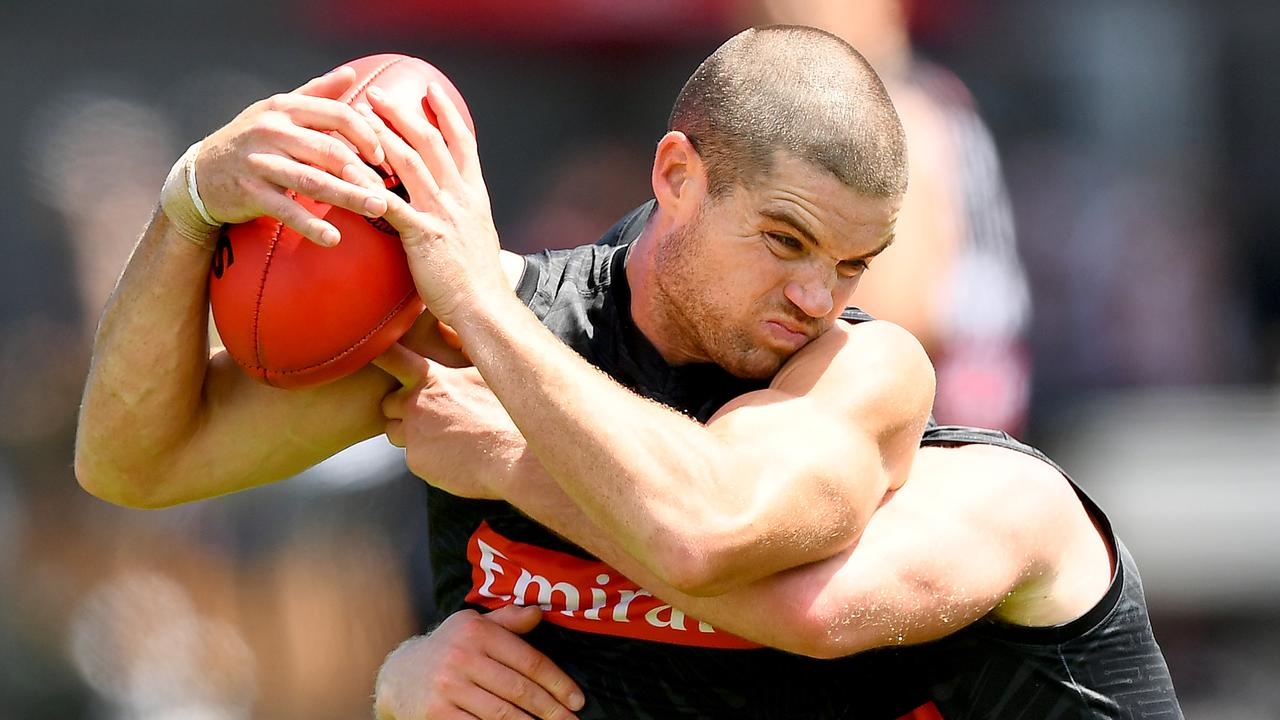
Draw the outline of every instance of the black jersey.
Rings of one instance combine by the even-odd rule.
[[[927,430],[921,446],[986,444],[1023,452],[1053,466],[1067,478],[1086,509],[1097,522],[1116,558],[1116,568],[1106,595],[1084,616],[1058,627],[1020,627],[990,619],[980,620],[949,636],[933,642],[896,651],[910,676],[922,680],[934,706],[926,717],[940,717],[945,720],[1000,719],[1070,720],[1100,718],[1132,720],[1180,720],[1182,716],[1165,660],[1151,630],[1142,585],[1132,555],[1116,537],[1105,514],[1056,464],[1042,453],[999,431],[945,425]],[[858,717],[856,702],[849,717]]]
[[[1151,637],[1138,579],[1127,553],[1118,545],[1121,568],[1107,598],[1084,619],[1053,630],[1030,630],[978,623],[934,644],[874,651],[835,661],[820,661],[752,646],[661,603],[590,555],[532,521],[504,502],[462,499],[430,489],[431,546],[438,605],[446,614],[468,606],[483,610],[512,602],[548,607],[543,623],[525,638],[573,676],[588,697],[581,718],[834,718],[893,720],[931,699],[944,718],[1178,717],[1162,659]],[[652,203],[626,217],[597,245],[531,255],[516,292],[549,329],[586,359],[640,395],[661,402],[704,422],[729,399],[767,384],[735,378],[714,364],[670,367],[631,321],[624,265],[627,244],[639,234]],[[1001,434],[958,428],[930,428],[924,444],[979,443],[1002,445],[1044,457]],[[1142,714],[1129,708],[1142,699],[1173,706],[1173,714]],[[851,308],[843,318],[857,323],[870,317]],[[1105,517],[1086,498],[1086,504],[1105,525]]]
[[[696,621],[661,603],[593,557],[529,519],[506,503],[463,499],[432,489],[430,493],[431,545],[438,605],[446,614],[464,607],[489,608],[513,601],[551,608],[527,639],[580,683],[588,701],[581,718],[845,718],[845,699],[851,695],[877,699],[861,705],[853,717],[892,720],[923,701],[892,692],[896,672],[872,654],[836,664],[757,647]],[[589,361],[637,393],[704,421],[730,399],[768,384],[736,378],[713,364],[670,367],[631,321],[629,294],[624,269],[626,247],[614,247],[635,237],[643,226],[646,207],[610,230],[613,243],[530,255],[517,293],[550,330]]]

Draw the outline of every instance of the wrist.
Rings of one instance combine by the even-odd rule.
[[[213,251],[222,225],[208,213],[199,195],[196,182],[195,163],[201,143],[197,142],[188,148],[170,170],[161,192],[161,208],[175,232],[193,244],[208,251]]]
[[[478,288],[460,297],[447,308],[441,308],[437,316],[443,322],[456,330],[462,339],[464,347],[470,347],[469,340],[475,339],[475,334],[483,328],[491,326],[501,318],[509,318],[514,311],[526,310],[525,306],[507,285],[495,285],[487,289]]]

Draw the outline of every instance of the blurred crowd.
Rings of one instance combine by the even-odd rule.
[[[279,485],[166,511],[111,508],[79,490],[70,465],[75,416],[98,314],[153,208],[164,176],[182,150],[250,103],[360,55],[391,50],[423,56],[449,74],[471,105],[499,231],[508,249],[525,252],[592,242],[623,213],[648,199],[648,166],[672,99],[694,65],[739,26],[768,22],[816,24],[846,38],[867,55],[886,81],[909,134],[912,179],[894,247],[875,263],[855,299],[873,313],[902,323],[922,340],[939,370],[938,419],[998,427],[1101,468],[1111,456],[1079,441],[1081,427],[1127,429],[1152,419],[1175,424],[1163,437],[1214,435],[1249,402],[1245,428],[1263,438],[1247,452],[1199,459],[1228,477],[1237,464],[1266,498],[1280,485],[1280,457],[1266,437],[1280,437],[1280,217],[1273,196],[1280,183],[1280,89],[1269,68],[1279,57],[1280,6],[1259,1],[1148,0],[901,2],[897,0],[624,0],[227,2],[208,4],[121,2],[6,5],[0,11],[0,86],[10,111],[0,116],[0,301],[0,719],[214,720],[367,717],[374,675],[384,654],[435,620],[427,561],[425,492],[384,439],[374,439]],[[1238,563],[1264,579],[1239,593],[1201,591],[1186,580],[1155,578],[1150,605],[1187,713],[1228,720],[1274,717],[1280,655],[1280,567],[1264,546]],[[1160,487],[1163,447],[1138,450],[1148,477],[1077,478],[1107,503],[1129,479]]]

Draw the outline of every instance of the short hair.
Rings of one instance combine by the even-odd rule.
[[[882,82],[866,59],[844,40],[819,29],[801,26],[778,25],[747,29],[727,41],[701,64],[685,84],[674,105],[668,129],[685,133],[705,163],[710,195],[719,196],[735,185],[748,185],[767,174],[778,150],[826,169],[846,185],[871,197],[889,197],[903,194],[908,180],[905,131]]]

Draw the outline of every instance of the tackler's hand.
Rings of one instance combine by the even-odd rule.
[[[384,217],[400,232],[420,296],[436,317],[455,328],[467,323],[467,312],[488,298],[513,294],[499,261],[499,243],[478,158],[476,141],[459,111],[438,85],[431,85],[425,101],[438,120],[438,128],[412,105],[391,101],[374,86],[365,93],[373,106],[362,112],[374,128],[390,164],[409,194],[408,203],[387,192],[388,210]]]
[[[377,720],[448,720],[467,718],[483,720],[511,720],[517,718],[539,718],[543,720],[574,720],[572,711],[583,707],[583,695],[571,679],[551,661],[518,636],[536,627],[542,615],[536,607],[507,606],[483,615],[467,609],[451,615],[431,635],[408,640],[389,656],[380,670],[376,687],[375,708]]]
[[[401,388],[387,395],[382,402],[382,412],[387,419],[386,434],[391,443],[406,450],[406,460],[410,471],[433,486],[462,497],[501,500],[500,489],[505,481],[523,462],[537,462],[529,453],[524,439],[503,407],[474,368],[450,368],[422,357],[400,344],[396,344],[373,362],[400,382]]]

